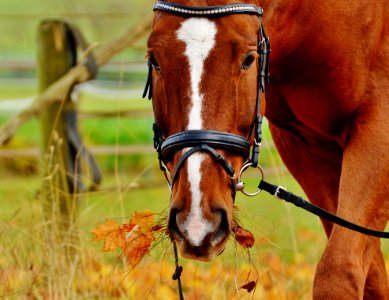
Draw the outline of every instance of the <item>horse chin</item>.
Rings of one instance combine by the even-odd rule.
[[[186,241],[182,239],[177,241],[178,249],[181,256],[187,259],[200,260],[198,261],[208,262],[212,261],[215,257],[223,253],[225,249],[227,241],[228,241],[228,237],[227,237],[215,245],[203,245],[198,247],[194,247]]]

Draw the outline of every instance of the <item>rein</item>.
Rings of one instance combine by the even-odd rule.
[[[279,199],[294,204],[294,205],[331,222],[354,231],[367,235],[375,237],[389,239],[389,232],[381,231],[374,230],[366,227],[361,226],[346,220],[331,213],[319,207],[288,191],[283,187],[271,184],[263,180],[261,180],[259,185],[259,189],[265,191]]]
[[[157,1],[152,10],[187,17],[196,17],[217,18],[235,14],[248,14],[258,16],[259,20],[258,45],[259,63],[257,81],[257,97],[253,125],[248,138],[226,132],[222,132],[211,130],[185,130],[164,138],[157,124],[153,123],[154,139],[154,147],[158,155],[160,167],[164,174],[171,191],[183,165],[189,156],[199,151],[209,153],[229,176],[234,192],[239,191],[248,196],[255,196],[263,190],[280,199],[284,200],[333,223],[358,232],[380,238],[389,238],[389,232],[378,231],[355,224],[339,217],[289,192],[283,187],[271,184],[263,180],[263,170],[258,164],[259,155],[262,138],[262,118],[260,111],[261,94],[266,92],[269,81],[269,74],[268,70],[269,64],[270,44],[269,39],[265,32],[262,20],[263,8],[249,4],[234,4],[219,6],[213,6],[197,7],[181,5],[163,1]],[[251,194],[244,191],[244,183],[240,180],[247,167],[259,168],[262,176],[257,192]],[[241,169],[238,178],[233,167],[216,149],[224,149],[241,155],[247,163]],[[180,299],[184,299],[180,277],[183,269],[178,263],[178,255],[175,241],[172,240],[176,267],[173,279],[178,281]],[[148,63],[148,74],[143,96],[152,99],[153,89],[152,73],[154,68],[149,58]],[[185,148],[189,148],[179,159],[171,175],[166,165],[173,157],[176,152]],[[253,134],[255,142],[251,146],[250,139]]]

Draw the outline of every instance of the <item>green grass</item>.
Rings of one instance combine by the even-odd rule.
[[[159,173],[157,169],[150,166],[151,169],[138,179],[139,174],[133,173],[122,173],[117,176],[110,175],[106,177],[100,191],[86,194],[82,196],[79,202],[79,213],[82,232],[85,237],[98,224],[103,223],[105,219],[116,219],[119,223],[127,221],[134,211],[142,211],[149,209],[158,213],[166,209],[169,204],[169,192],[163,180],[163,176]],[[242,223],[257,234],[273,241],[286,259],[292,259],[294,249],[293,239],[297,237],[298,230],[306,228],[322,233],[318,218],[305,215],[301,210],[290,208],[287,204],[280,202],[269,196],[262,193],[258,196],[251,199],[239,194],[236,200],[236,204],[239,211],[238,215]],[[30,177],[8,176],[1,180],[0,199],[12,199],[12,201],[4,201],[0,215],[1,220],[10,220],[17,214],[23,214],[28,220],[28,215],[39,210],[40,203],[35,197],[41,185],[40,177]],[[283,175],[282,184],[300,193],[302,192],[288,175]],[[298,248],[307,249],[318,246],[317,244],[309,245],[300,243]],[[149,182],[154,184],[146,188],[136,188],[136,184],[146,184]],[[250,185],[259,179],[250,176],[246,181]],[[318,251],[323,246],[324,236]],[[270,244],[265,247],[275,247]],[[275,180],[269,176],[269,180]]]
[[[126,223],[134,212],[149,209],[157,213],[166,210],[169,204],[169,192],[163,180],[162,174],[152,167],[143,173],[129,172],[107,177],[100,191],[86,194],[79,199],[79,211],[78,215],[83,263],[76,269],[85,270],[83,264],[87,263],[86,271],[90,272],[81,278],[88,281],[78,292],[81,297],[112,299],[119,289],[118,280],[131,287],[135,282],[128,282],[130,273],[118,258],[119,253],[101,253],[101,243],[91,242],[90,231],[108,219],[115,219],[119,224]],[[6,176],[0,183],[0,198],[4,199],[0,213],[0,234],[1,240],[0,247],[2,254],[0,261],[1,270],[5,270],[6,282],[12,292],[6,295],[17,295],[14,299],[28,297],[31,290],[36,292],[46,287],[45,274],[52,277],[48,278],[49,282],[55,282],[55,277],[59,276],[58,281],[63,283],[71,280],[72,266],[62,269],[59,274],[44,273],[36,277],[44,279],[35,279],[29,275],[44,269],[45,262],[55,265],[59,264],[61,257],[59,251],[54,258],[44,250],[46,241],[44,237],[45,227],[41,214],[41,203],[36,196],[42,182],[39,177]],[[246,255],[236,257],[234,243],[230,242],[226,251],[212,263],[195,263],[182,259],[185,269],[183,282],[186,289],[193,287],[193,277],[198,272],[205,274],[214,274],[227,286],[233,286],[233,280],[223,279],[217,272],[234,272],[233,259],[237,264],[235,268],[246,270],[268,253],[273,253],[271,257],[280,257],[281,264],[287,264],[299,256],[313,264],[317,260],[325,240],[318,225],[318,220],[314,218],[305,218],[295,224],[298,213],[292,210],[289,219],[287,209],[280,203],[275,203],[263,195],[250,199],[238,196],[236,203],[240,211],[239,215],[242,223],[252,230],[258,242],[251,252],[253,263],[247,264]],[[166,253],[172,253],[169,243],[165,242],[154,249],[141,265],[134,270],[134,277],[143,281],[148,269],[154,270],[148,275],[155,279],[150,284],[142,283],[147,290],[161,280],[174,287],[174,282],[170,281],[173,260],[170,254],[165,258]],[[311,235],[322,241],[319,243],[310,241],[303,237],[301,241],[297,234],[301,228],[310,228]],[[100,291],[107,284],[112,291],[110,296],[104,296]],[[134,188],[136,182],[142,184],[152,181],[153,185],[146,188]],[[227,292],[213,284],[214,289],[224,296]],[[168,263],[167,272],[157,266],[161,263]],[[163,288],[156,284],[157,295],[163,295]],[[95,297],[91,296],[91,288],[101,293]],[[257,267],[266,268],[268,262],[262,261]],[[138,287],[134,291],[135,295],[141,293],[143,289]],[[284,183],[292,182],[290,178],[284,177]],[[295,246],[293,239],[297,239],[299,246]],[[88,260],[93,262],[93,268],[88,265]],[[295,232],[291,232],[290,227],[295,228]],[[201,289],[204,293],[209,295],[205,289]],[[111,278],[118,278],[113,283]],[[137,271],[143,275],[136,276]],[[226,271],[230,267],[233,271]],[[20,276],[25,279],[20,281]],[[157,264],[156,268],[151,266]],[[33,270],[29,271],[32,265]]]

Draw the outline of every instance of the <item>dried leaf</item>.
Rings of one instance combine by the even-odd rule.
[[[148,253],[151,245],[155,238],[153,234],[154,227],[154,223],[153,212],[147,211],[143,213],[139,212],[135,212],[129,223],[129,228],[133,226],[132,230],[127,234],[125,244],[123,248],[124,255],[126,255],[128,259],[129,264],[133,267]]]
[[[242,289],[248,290],[246,291],[249,293],[253,290],[255,289],[257,282],[255,281],[251,281],[247,283],[240,287]]]
[[[163,227],[154,224],[154,217],[152,211],[148,211],[144,212],[135,212],[133,216],[127,224],[124,224],[121,228],[114,220],[108,220],[105,224],[101,225],[91,232],[96,235],[93,241],[104,241],[103,250],[105,252],[114,250],[119,247],[123,250],[123,254],[127,256],[129,264],[133,267],[149,252],[151,245],[155,240],[153,233],[159,231]]]
[[[137,224],[133,224],[128,223],[124,224],[123,225],[123,230],[126,232],[131,232],[136,225]]]
[[[255,239],[252,233],[249,231],[243,228],[239,225],[235,225],[233,229],[234,234],[237,241],[240,245],[246,248],[250,248],[254,246],[255,240]]]
[[[143,231],[140,226],[137,225],[129,234],[127,234],[125,246],[122,251],[127,258],[129,263],[134,268],[144,256],[149,252],[151,244],[154,242],[155,238],[152,231],[144,232],[144,228]]]
[[[131,231],[135,226],[139,226],[140,231],[146,233],[151,232],[154,226],[154,219],[153,214],[151,211],[147,210],[146,212],[135,212],[128,225],[128,228],[132,226]]]
[[[102,224],[92,231],[95,236],[93,241],[104,241],[103,252],[107,252],[112,251],[119,247],[123,247],[125,243],[125,232],[115,221],[111,220],[107,220],[106,223]]]

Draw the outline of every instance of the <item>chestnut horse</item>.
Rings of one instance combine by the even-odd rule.
[[[312,202],[355,223],[378,230],[384,230],[389,217],[389,9],[385,0],[361,1],[268,0],[264,1],[214,0],[175,0],[163,2],[195,7],[240,4],[263,6],[263,21],[272,43],[272,50],[270,67],[271,83],[267,94],[265,115],[269,121],[273,139],[284,162]],[[152,95],[157,131],[164,138],[189,130],[212,130],[229,133],[250,139],[256,107],[258,83],[258,57],[257,48],[261,34],[257,15],[244,13],[210,17],[178,15],[158,10],[155,15],[152,31],[148,41],[148,53],[152,72]],[[229,174],[210,151],[198,151],[183,158],[192,148],[186,147],[174,153],[166,164],[171,173],[180,165],[172,190],[169,229],[183,256],[208,261],[223,251],[233,225],[233,204],[235,189]],[[379,239],[353,232],[322,220],[329,241],[315,273],[313,294],[315,299],[389,299],[388,281]],[[227,149],[216,149],[238,174],[244,162],[244,156]]]

